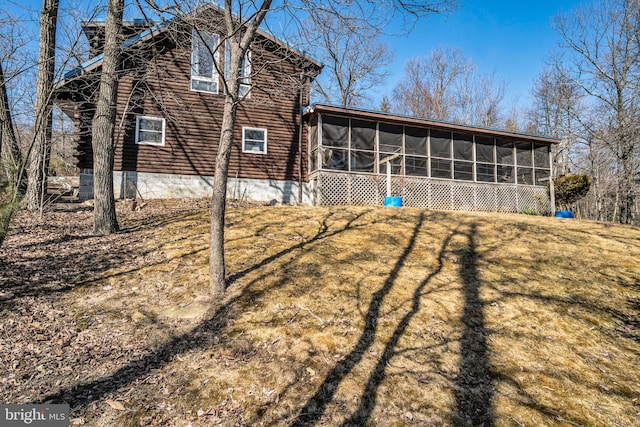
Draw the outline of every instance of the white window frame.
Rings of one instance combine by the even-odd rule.
[[[250,98],[251,94],[251,78],[252,66],[251,61],[252,57],[251,50],[247,50],[240,66],[239,75],[239,96],[241,97]],[[230,76],[230,49],[228,39],[225,42],[225,78],[228,80]]]
[[[268,136],[266,128],[244,127],[242,129],[242,153],[261,154],[267,154],[267,142]],[[248,150],[246,148],[246,131],[260,131],[264,133],[264,139],[263,141],[264,147],[262,151]],[[251,141],[257,141],[256,139]]]
[[[208,34],[203,34],[202,38],[195,28],[192,32],[191,59],[191,67],[190,90],[199,92],[212,93],[216,94],[219,93],[220,80],[216,66],[219,62],[218,43],[219,45],[220,35],[212,33]],[[203,38],[209,36],[213,39],[214,46],[208,46],[208,50],[213,51],[212,64],[212,76],[201,76],[196,73],[196,65],[200,44],[205,44],[206,42]],[[194,81],[206,82],[215,84],[215,90],[207,90],[196,88],[193,86]]]
[[[135,143],[141,145],[165,146],[165,126],[166,122],[164,118],[159,117],[145,116],[141,115],[137,115],[136,118]],[[148,141],[140,140],[140,131],[160,133],[162,137],[160,143]],[[161,131],[152,130],[146,129],[141,129],[141,120],[161,121],[162,125]]]

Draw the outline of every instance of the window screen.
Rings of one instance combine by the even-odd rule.
[[[219,38],[218,34],[200,33],[194,30],[192,34],[191,69],[191,89],[197,91],[202,91],[216,93],[218,92],[218,73],[214,61],[218,62],[218,54],[217,50],[219,42]]]
[[[164,118],[151,117],[138,115],[136,118],[136,125],[135,144],[164,145],[165,131],[165,122]]]
[[[391,174],[399,175],[402,174],[402,159],[401,157],[393,159],[389,162],[386,162],[380,165],[380,173],[385,174],[386,174],[387,170],[387,165],[391,163]]]
[[[513,166],[497,165],[497,183],[515,183],[514,168]]]
[[[476,162],[495,163],[494,154],[494,138],[476,137]]]
[[[473,181],[473,163],[469,162],[455,161],[454,164],[454,179]]]
[[[514,146],[512,141],[500,140],[496,140],[496,154],[497,160],[496,158],[498,164],[507,164],[511,165],[514,164],[514,153],[513,146]]]
[[[549,145],[534,145],[534,160],[536,168],[549,168]]]
[[[267,152],[267,130],[259,128],[253,128],[243,127],[243,152],[259,153],[263,154]]]
[[[523,167],[519,167],[517,168],[518,174],[518,184],[527,185],[533,185],[533,168]]]
[[[339,170],[348,171],[348,150],[343,149],[329,148],[323,148],[322,152],[323,154],[323,168],[326,169]]]
[[[405,130],[405,150],[406,154],[411,154],[423,156],[427,156],[427,143],[428,129],[414,128],[407,127]]]
[[[431,176],[434,178],[451,178],[451,161],[447,160],[437,159],[431,159]]]
[[[405,174],[412,176],[420,176],[427,177],[427,158],[423,157],[405,156]]]
[[[375,165],[375,153],[370,151],[351,151],[351,158],[350,171],[369,172],[373,173]]]
[[[548,179],[550,175],[550,170],[548,169],[540,169],[536,168],[535,171],[535,175],[536,185],[545,185],[549,182],[545,180]],[[544,178],[544,181],[540,181],[543,180]]]
[[[379,123],[379,148],[380,152],[389,153],[402,153],[402,145],[403,127],[399,125],[395,125],[383,123]]]
[[[476,171],[477,181],[484,182],[495,182],[495,165],[486,163],[476,163]]]
[[[462,134],[453,134],[453,154],[455,159],[471,161],[473,160],[473,139],[472,135]]]
[[[449,132],[436,131],[432,130],[430,138],[430,146],[431,156],[436,157],[451,158],[451,133]]]
[[[517,158],[517,162],[518,166],[533,166],[532,147],[531,143],[518,142],[516,145]]]
[[[376,123],[367,121],[355,120],[352,119],[351,124],[351,149],[368,150],[373,151],[375,147]]]
[[[341,147],[346,148],[348,145],[348,136],[349,122],[348,118],[328,116],[322,116],[322,142],[323,146],[334,147]]]

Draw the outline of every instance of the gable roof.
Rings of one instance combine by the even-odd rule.
[[[548,144],[559,144],[562,140],[555,138],[545,136],[479,126],[462,124],[416,117],[399,115],[377,111],[348,107],[335,106],[324,104],[315,104],[306,108],[305,114],[310,115],[315,113],[351,117],[398,124],[408,126],[427,127],[442,130],[464,133],[473,133],[477,135],[504,138],[511,138],[528,142]]]
[[[179,22],[180,17],[175,17],[163,21],[143,31],[138,33],[122,42],[121,47],[124,50],[131,47],[145,42],[167,31],[172,24]],[[56,84],[55,89],[61,88],[70,80],[83,74],[87,73],[100,67],[104,58],[104,53],[101,53],[63,74],[63,79]],[[323,66],[321,62],[313,58],[303,51],[302,52],[274,36],[258,28],[256,35],[262,37],[279,45],[284,47],[287,51],[292,53],[310,63],[312,67],[317,68],[319,73]],[[209,4],[190,13],[189,15],[203,12],[212,8],[215,12],[222,12],[221,8],[213,4]],[[133,23],[138,23],[138,20],[134,20]]]

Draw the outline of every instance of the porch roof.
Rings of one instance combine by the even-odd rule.
[[[464,133],[471,133],[483,136],[515,139],[528,142],[548,144],[559,144],[562,140],[555,138],[545,136],[477,126],[441,121],[430,119],[392,114],[383,112],[350,107],[349,108],[324,104],[315,104],[306,108],[305,115],[310,116],[316,113],[334,115],[397,124],[408,126],[425,127],[441,130]]]

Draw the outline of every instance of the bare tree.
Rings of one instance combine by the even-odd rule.
[[[107,10],[105,29],[104,56],[103,56],[98,97],[93,122],[92,140],[94,176],[94,233],[104,235],[113,233],[119,230],[115,209],[115,203],[113,182],[114,148],[113,140],[116,111],[118,76],[119,67],[121,59],[121,37],[124,6],[124,0],[109,0]]]
[[[616,193],[615,219],[622,223],[631,223],[638,214],[636,210],[636,177],[639,169],[638,146],[640,115],[640,100],[638,96],[640,88],[640,2],[636,0],[614,0],[606,2],[598,2],[578,9],[569,14],[559,16],[553,23],[562,40],[560,47],[562,51],[557,60],[566,76],[588,95],[592,104],[598,109],[598,118],[607,135],[606,145],[615,159]]]
[[[0,62],[0,149],[2,161],[6,176],[13,194],[12,198],[16,197],[19,184],[19,171],[22,164],[22,154],[15,133],[7,91],[2,62]]]
[[[210,251],[210,285],[212,294],[219,294],[225,291],[227,285],[225,276],[224,233],[227,181],[232,144],[235,138],[234,131],[237,110],[244,98],[245,93],[240,91],[245,77],[241,72],[247,52],[261,25],[270,26],[267,18],[283,23],[292,23],[300,34],[302,30],[301,26],[309,19],[326,22],[322,16],[331,15],[340,23],[354,22],[353,17],[359,16],[358,25],[353,27],[353,34],[376,34],[396,17],[414,19],[431,14],[451,10],[455,4],[455,0],[438,0],[408,3],[395,0],[387,0],[379,2],[344,0],[328,0],[321,2],[314,2],[307,0],[284,2],[241,0],[225,0],[221,9],[223,25],[219,42],[213,49],[213,53],[224,46],[226,54],[225,70],[218,70],[224,87],[224,109],[214,175],[211,216]],[[148,4],[161,13],[172,13],[188,19],[189,12],[197,8],[189,8],[186,2],[159,2],[147,0]],[[356,98],[345,80],[346,102]],[[195,32],[200,35],[198,23],[190,22]],[[300,84],[300,76],[290,76]],[[214,66],[219,66],[214,60]]]
[[[39,210],[42,206],[46,188],[46,171],[48,164],[50,148],[52,96],[54,82],[55,64],[56,34],[59,0],[44,0],[40,15],[40,33],[38,63],[38,72],[36,84],[34,143],[29,155],[28,184],[25,200],[25,208],[32,211]]]
[[[0,54],[0,159],[14,199],[18,196],[20,171],[23,166],[23,156],[18,141],[14,125],[8,91],[8,87],[12,79],[24,71],[25,65],[23,58],[16,60],[20,50],[26,42],[25,38],[21,31],[16,19],[5,11],[0,18],[0,43],[2,47]],[[11,64],[11,71],[5,68],[5,63]]]
[[[554,173],[563,175],[572,172],[574,160],[572,154],[577,140],[585,138],[585,130],[581,123],[581,119],[586,111],[586,107],[582,101],[584,94],[581,90],[571,79],[567,78],[566,73],[556,67],[547,67],[536,79],[531,91],[533,101],[528,113],[533,132],[551,136],[562,140],[561,144],[554,146],[554,162],[557,166]]]
[[[457,49],[440,48],[431,52],[428,56],[411,58],[405,66],[405,76],[393,91],[395,110],[401,113],[440,120],[455,121],[486,126],[496,126],[501,116],[501,104],[504,94],[505,84],[498,80],[495,75],[479,75],[476,66]]]
[[[383,70],[394,59],[386,44],[380,40],[380,29],[371,27],[362,27],[361,17],[339,16],[328,11],[322,11],[309,17],[310,25],[304,27],[304,44],[325,65],[323,73],[314,81],[312,89],[318,97],[328,104],[338,104],[344,106],[353,106],[363,104],[367,99],[367,93],[373,88],[381,85],[389,73]]]

